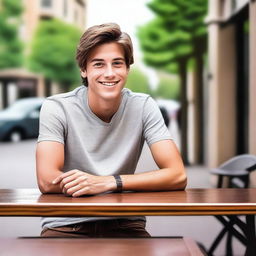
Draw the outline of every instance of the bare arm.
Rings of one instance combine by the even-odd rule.
[[[76,196],[84,194],[96,194],[104,192],[109,191],[115,190],[116,186],[115,180],[113,176],[97,176],[78,170],[71,170],[65,173],[64,174],[62,170],[64,165],[64,145],[60,143],[56,142],[48,141],[44,141],[37,144],[36,155],[36,161],[37,179],[39,188],[42,193],[64,193],[64,194]],[[73,194],[78,191],[79,191],[79,194]]]
[[[52,184],[52,181],[57,177],[63,174],[62,170],[64,163],[64,145],[60,143],[56,142],[48,141],[44,141],[37,144],[36,155],[36,162],[37,180],[39,188],[42,193],[61,193],[60,186]]]
[[[150,171],[133,175],[121,175],[123,183],[124,190],[141,191],[155,191],[172,190],[176,190],[185,189],[187,180],[182,160],[176,146],[173,141],[169,140],[164,140],[155,143],[151,145],[150,149],[154,159],[159,168],[159,170]]]
[[[153,191],[176,190],[184,189],[186,186],[186,176],[182,160],[178,151],[172,140],[165,140],[153,144],[150,148],[155,161],[159,168],[159,170],[151,171],[133,175],[120,175],[123,183],[123,189],[127,191]],[[72,170],[59,176],[53,181],[55,184],[60,186],[62,192],[68,195],[71,195],[75,197],[87,194],[96,194],[108,191],[114,191],[116,188],[116,184],[113,176],[96,176],[77,170]]]

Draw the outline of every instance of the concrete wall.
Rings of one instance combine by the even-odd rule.
[[[256,2],[255,0],[250,2],[249,16],[250,22],[250,26],[249,30],[250,36],[249,46],[250,56],[250,69],[249,74],[250,72],[249,83],[249,152],[252,154],[256,155],[256,102],[255,98],[256,94],[256,26]],[[256,187],[256,172],[253,172],[251,176],[251,180],[252,186]]]

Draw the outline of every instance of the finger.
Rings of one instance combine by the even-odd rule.
[[[85,173],[80,172],[76,172],[78,173],[75,173],[72,175],[63,179],[60,184],[61,189],[63,189],[66,184],[68,184],[74,181],[76,184],[76,180],[79,182],[77,183],[85,181],[88,178],[83,174]]]
[[[77,172],[73,171],[72,172],[68,172],[61,175],[54,180],[53,179],[53,184],[64,183],[62,182],[66,183],[75,178],[72,178],[73,175],[76,175]]]
[[[52,183],[53,185],[54,183],[54,185],[59,183],[62,179],[61,176],[59,176],[53,180]]]
[[[56,184],[60,182],[64,179],[70,176],[75,174],[76,173],[80,171],[76,170],[72,170],[70,171],[69,171],[65,173],[62,174],[56,178],[52,181],[52,184]]]
[[[83,183],[84,182],[88,179],[87,177],[83,175],[83,176],[78,177],[75,179],[66,183],[65,185],[64,183],[64,187],[66,190],[71,188],[79,184],[79,183]]]
[[[63,193],[67,193],[67,190],[73,188],[81,183],[81,181],[85,181],[86,179],[86,177],[80,177],[74,180],[71,180],[71,181],[67,183],[61,182],[60,187]]]
[[[77,182],[72,183],[74,184],[68,184],[73,186],[69,187],[71,188],[66,189],[66,187],[64,187],[64,191],[69,194],[72,194],[81,189],[85,188],[89,186],[89,184],[87,180],[87,177],[86,177],[82,176],[84,177],[80,177],[75,181],[79,181]]]
[[[89,187],[85,187],[81,189],[72,194],[72,197],[78,197],[83,195],[90,194],[89,191],[90,191]]]
[[[77,185],[70,188],[66,190],[65,189],[65,193],[70,194],[68,195],[73,195],[73,193],[74,193],[86,187],[84,186],[86,185],[78,184]]]

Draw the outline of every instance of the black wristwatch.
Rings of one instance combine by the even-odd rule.
[[[115,192],[122,192],[123,190],[123,185],[120,175],[114,175],[114,177],[116,181],[117,188],[116,188]]]

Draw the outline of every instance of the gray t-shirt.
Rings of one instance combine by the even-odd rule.
[[[87,95],[87,87],[81,86],[70,92],[49,97],[45,101],[41,109],[40,118],[40,128],[38,142],[47,141],[55,141],[64,144],[65,149],[64,172],[74,169],[78,169],[94,175],[134,174],[141,152],[145,140],[149,145],[161,140],[172,139],[165,124],[158,106],[155,102],[149,95],[138,93],[134,93],[125,88],[122,91],[122,100],[118,110],[112,118],[110,123],[106,123],[96,116],[91,110],[88,104]],[[94,218],[89,217],[87,218],[43,218],[43,227],[55,227],[99,219],[98,217]],[[103,219],[110,219],[108,217]]]

